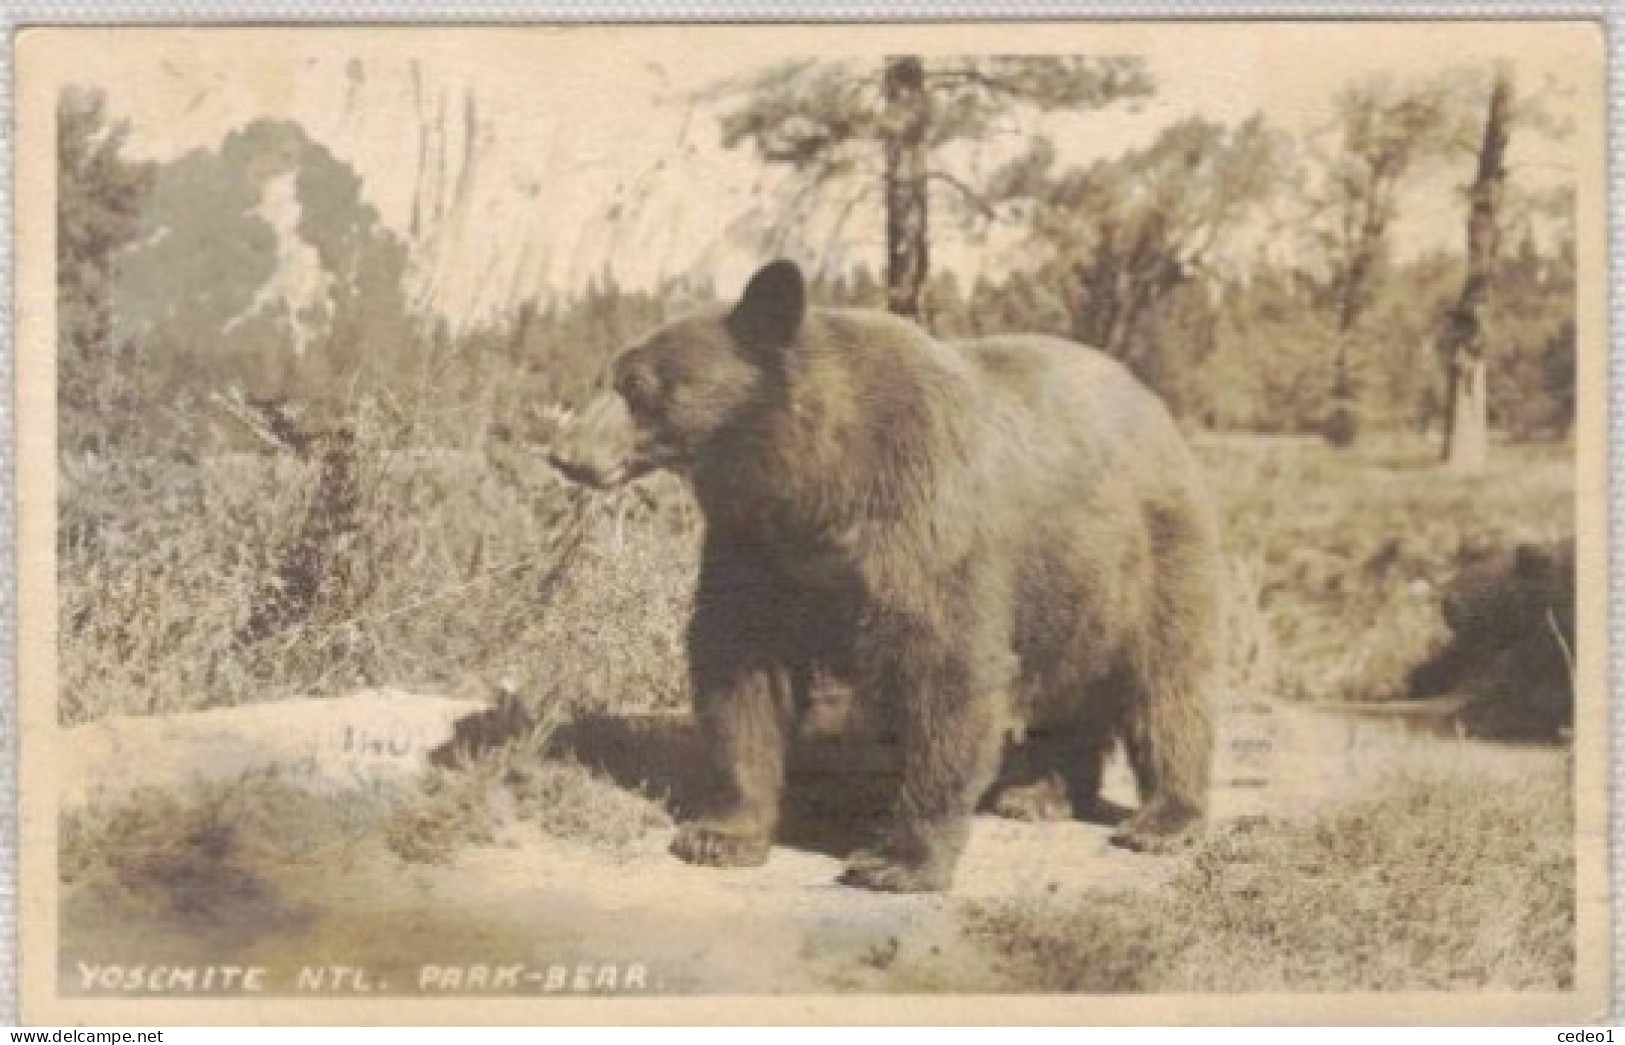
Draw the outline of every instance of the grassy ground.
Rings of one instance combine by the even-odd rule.
[[[1173,880],[1154,890],[982,906],[970,915],[975,936],[997,956],[1001,977],[1011,988],[1047,992],[1182,992],[1452,990],[1557,990],[1573,988],[1575,871],[1567,775],[1548,773],[1486,797],[1482,780],[1433,776],[1395,780],[1377,794],[1306,824],[1270,823],[1231,826],[1207,841]]]
[[[606,959],[677,951],[674,967],[722,989],[1112,993],[1227,991],[1563,990],[1574,986],[1575,876],[1567,767],[1559,754],[1547,751],[1520,773],[1474,774],[1469,765],[1432,765],[1393,776],[1365,797],[1326,807],[1313,817],[1224,822],[1187,858],[1137,868],[1115,885],[1025,888],[1019,869],[996,889],[981,881],[946,904],[829,889],[835,860],[798,875],[784,853],[765,869],[730,875],[674,864],[648,834],[669,824],[656,805],[574,767],[550,763],[506,782],[482,767],[433,777],[422,790],[394,794],[316,794],[261,776],[174,792],[140,791],[121,807],[86,809],[64,818],[64,956],[118,952],[155,962],[306,962],[314,954],[395,969],[401,982],[423,961],[508,961],[572,938],[594,941],[616,926],[635,927],[632,940],[607,943]],[[1085,855],[1074,830],[1064,845],[1038,825],[1008,825],[1026,833],[1020,859],[1099,867],[1106,854]],[[739,961],[772,969],[746,985],[727,970]],[[744,907],[753,933],[737,934]]]
[[[1372,700],[1402,696],[1407,673],[1447,638],[1439,608],[1441,590],[1467,563],[1526,542],[1548,543],[1574,534],[1572,448],[1551,445],[1498,447],[1486,475],[1465,479],[1447,474],[1437,466],[1434,448],[1417,440],[1374,437],[1352,451],[1335,450],[1315,439],[1212,437],[1198,443],[1221,506],[1231,569],[1230,597],[1232,688],[1265,692],[1291,699]]]

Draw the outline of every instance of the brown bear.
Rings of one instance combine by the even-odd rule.
[[[922,891],[948,888],[974,811],[994,780],[1007,739],[1024,734],[1033,791],[1050,807],[1057,778],[1074,813],[1095,807],[1105,756],[1121,740],[1137,780],[1142,804],[1113,837],[1128,848],[1162,851],[1187,841],[1205,814],[1213,740],[1206,684],[1217,657],[1218,546],[1215,519],[1194,463],[1165,407],[1114,360],[1077,344],[1042,336],[1003,336],[948,344],[885,312],[809,308],[800,269],[782,260],[759,270],[736,306],[673,322],[616,358],[612,388],[585,408],[552,448],[555,465],[577,480],[608,487],[658,468],[678,469],[692,482],[706,525],[688,648],[697,713],[715,774],[705,814],[682,826],[671,849],[690,862],[731,867],[764,862],[777,824],[789,742],[813,673],[842,680],[877,712],[901,743],[900,786],[885,843],[851,858],[842,881],[878,890]],[[1017,792],[999,806],[1029,811]]]

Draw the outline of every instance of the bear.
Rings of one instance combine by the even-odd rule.
[[[840,881],[873,890],[911,892],[949,889],[975,813],[998,775],[1007,746],[1019,740],[1028,779],[994,805],[1014,815],[1083,815],[1098,807],[1104,761],[1120,741],[1134,774],[1141,803],[1112,837],[1127,849],[1165,853],[1189,843],[1205,821],[1214,739],[1209,690],[1219,646],[1219,529],[1195,459],[1162,401],[1108,355],[1059,338],[1027,334],[947,342],[888,312],[811,308],[800,267],[780,259],[755,272],[738,302],[667,324],[613,359],[607,386],[556,436],[549,457],[569,479],[605,489],[658,469],[676,470],[692,485],[705,525],[686,654],[710,781],[701,813],[679,826],[671,852],[696,865],[749,866],[767,860],[786,779],[786,751],[815,676],[842,680],[882,721],[901,749],[897,788],[883,842],[850,855]]]

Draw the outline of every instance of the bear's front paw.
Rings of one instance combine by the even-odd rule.
[[[736,867],[757,866],[767,862],[770,846],[769,839],[764,833],[739,826],[704,821],[681,825],[670,847],[671,853],[687,862],[703,866],[722,867]]]
[[[903,893],[935,892],[946,890],[952,883],[952,868],[937,863],[913,864],[900,861],[877,852],[861,851],[851,857],[839,879],[840,884],[877,891]]]

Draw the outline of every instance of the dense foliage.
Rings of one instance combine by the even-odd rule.
[[[219,147],[157,165],[125,158],[126,131],[96,94],[71,89],[61,99],[59,240],[62,429],[64,451],[199,440],[197,421],[221,395],[277,405],[316,429],[342,422],[360,400],[382,394],[415,416],[478,409],[507,431],[533,433],[537,408],[580,400],[615,349],[664,318],[714,300],[720,288],[690,278],[627,289],[606,269],[569,295],[537,295],[469,330],[413,306],[409,249],[364,200],[360,177],[292,122],[260,120],[229,134]],[[922,320],[947,337],[1030,330],[1072,337],[1121,357],[1191,423],[1220,430],[1318,432],[1337,393],[1349,394],[1365,428],[1437,431],[1446,391],[1438,338],[1464,275],[1459,251],[1395,258],[1385,232],[1403,217],[1391,149],[1436,165],[1459,130],[1439,93],[1420,92],[1411,104],[1351,92],[1344,100],[1344,144],[1322,159],[1257,117],[1231,127],[1192,117],[1169,126],[1147,146],[1082,167],[1064,167],[1041,135],[971,185],[957,173],[945,186],[979,236],[1013,245],[971,276],[938,265],[924,285]],[[1490,314],[1490,424],[1517,438],[1563,437],[1574,422],[1575,264],[1571,193],[1517,196],[1506,223]],[[968,67],[936,71],[980,103],[941,114],[944,164],[986,129],[993,106]],[[886,306],[886,275],[860,262],[824,271],[816,296],[828,305]],[[841,70],[801,71],[754,86],[762,96],[724,116],[725,139],[775,148],[748,116],[771,109],[801,77],[838,82]],[[1361,200],[1380,220],[1370,243],[1353,242]],[[1023,85],[1048,108],[1066,101],[1048,81]],[[1143,76],[1113,83],[1108,95],[1149,91]],[[1379,134],[1384,111],[1405,133]]]

